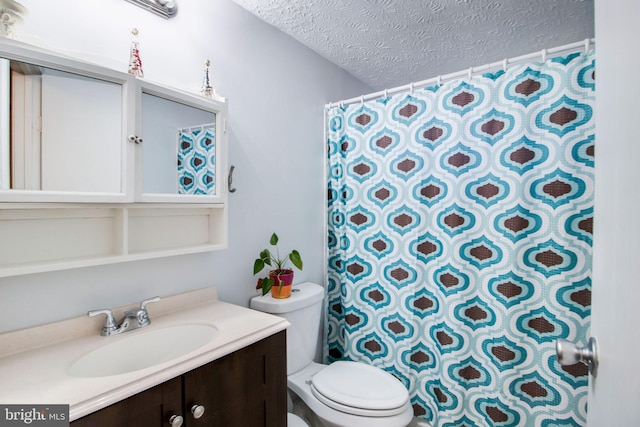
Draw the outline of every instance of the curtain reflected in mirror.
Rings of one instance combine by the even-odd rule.
[[[142,94],[142,135],[144,135],[142,169],[142,192],[146,194],[171,194],[216,195],[215,172],[216,151],[215,126],[216,115],[208,111],[146,93]]]
[[[204,125],[184,128],[179,130],[178,135],[178,194],[215,194],[215,123],[209,123]]]

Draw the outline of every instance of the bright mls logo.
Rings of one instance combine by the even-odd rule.
[[[41,427],[69,427],[69,405],[0,405],[0,427],[34,426]]]

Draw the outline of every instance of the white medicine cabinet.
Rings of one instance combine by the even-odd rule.
[[[138,79],[133,76],[9,39],[0,39],[0,277],[21,274],[221,249],[227,246],[226,131],[227,104],[225,99],[212,99]]]

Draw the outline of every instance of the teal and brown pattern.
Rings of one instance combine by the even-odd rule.
[[[328,343],[330,360],[349,359],[373,364],[395,375],[409,389],[415,414],[441,427],[585,426],[588,376],[585,365],[562,367],[556,361],[554,341],[561,337],[584,345],[588,334],[591,300],[591,265],[593,229],[595,56],[593,52],[570,55],[397,95],[327,110],[328,159]]]
[[[178,194],[216,194],[215,183],[215,128],[213,123],[205,126],[181,129],[178,133],[177,167],[178,181]]]

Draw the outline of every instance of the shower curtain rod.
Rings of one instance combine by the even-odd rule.
[[[467,70],[463,70],[408,84],[344,100],[329,103],[325,105],[325,109],[341,105],[346,105],[373,99],[409,90],[420,89],[435,83],[439,85],[444,81],[466,76],[470,78],[474,75],[479,73],[483,73],[500,67],[506,71],[508,65],[514,65],[541,56],[543,63],[551,55],[556,55],[583,47],[586,53],[589,51],[591,45],[595,45],[595,38],[588,38],[581,42],[576,42],[569,44],[524,55],[512,58],[506,58],[502,60],[476,67],[471,67]]]
[[[185,127],[178,129],[178,132],[185,131],[190,131],[194,129],[204,129],[206,126],[206,128],[215,127],[215,123],[208,123],[206,124],[196,125]]]

